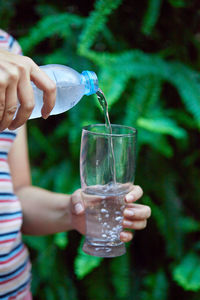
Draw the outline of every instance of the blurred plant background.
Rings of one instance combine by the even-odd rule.
[[[79,71],[86,69],[93,70],[98,74],[100,86],[108,98],[111,122],[137,127],[138,131],[138,149],[136,183],[144,188],[144,196],[141,202],[150,205],[152,209],[152,216],[148,223],[147,229],[135,233],[135,238],[127,247],[127,255],[118,258],[104,259],[88,256],[81,251],[82,238],[77,232],[60,233],[53,236],[24,238],[30,249],[33,265],[33,276],[32,289],[35,299],[64,300],[100,300],[105,299],[114,300],[165,300],[169,299],[196,300],[200,299],[200,201],[200,168],[199,141],[200,119],[200,27],[200,6],[198,0],[151,0],[147,1],[115,0],[80,1],[30,0],[0,0],[0,27],[8,31],[20,41],[24,54],[30,56],[40,65],[52,63],[65,64]],[[77,106],[64,114],[50,117],[47,121],[41,119],[28,121],[30,155],[32,166],[33,184],[58,192],[69,193],[80,187],[79,172],[79,154],[81,131],[82,125],[105,122],[95,96],[85,96]]]

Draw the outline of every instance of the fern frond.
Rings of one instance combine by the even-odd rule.
[[[136,122],[138,118],[142,115],[145,101],[146,101],[149,90],[151,87],[151,80],[149,77],[146,77],[139,79],[135,82],[132,96],[130,97],[130,101],[128,101],[125,113],[124,123],[131,126],[136,126]]]
[[[171,75],[169,79],[169,80],[177,89],[183,102],[184,103],[187,110],[193,115],[197,122],[200,127],[200,85],[197,79],[199,78],[200,74],[198,73],[194,70],[192,70],[184,65],[176,62],[172,62],[171,65]]]
[[[163,135],[151,132],[140,128],[138,135],[138,152],[143,145],[148,145],[164,156],[168,158],[171,158],[173,155],[173,149],[171,145],[169,143],[165,135]]]
[[[168,291],[169,283],[166,275],[164,271],[164,270],[161,269],[156,272],[152,274],[147,275],[144,279],[143,284],[144,282],[144,287],[141,292],[141,299],[144,300],[160,300],[158,299],[167,300],[168,298]]]
[[[59,248],[64,249],[65,249],[68,243],[68,239],[67,232],[58,232],[60,233],[56,233],[54,236],[54,240],[55,246],[56,244]]]
[[[172,136],[176,138],[186,138],[187,134],[185,130],[177,125],[175,121],[171,119],[164,117],[155,119],[141,118],[140,117],[137,121],[137,125],[142,128],[153,132],[163,134],[167,134]]]
[[[129,79],[129,76],[126,76],[126,74],[120,73],[117,72],[117,73],[112,72],[112,69],[106,68],[106,66],[103,70],[102,68],[100,73],[99,71],[99,80],[100,86],[106,96],[107,100],[108,98],[109,100],[108,104],[110,108],[114,103],[118,101],[118,100],[121,96],[122,92],[125,90],[127,83]]]
[[[107,20],[109,15],[121,4],[122,0],[96,0],[95,4],[95,8],[87,19],[86,24],[84,28],[80,37],[80,42],[78,48],[78,52],[82,55],[84,55],[92,45],[93,44],[96,37],[99,32],[104,26]]]
[[[68,56],[67,58],[66,55],[65,51],[61,48],[60,48],[58,49],[52,53],[45,57],[44,56],[44,61],[43,59],[44,64],[52,64],[56,62],[56,63],[66,65],[67,63]]]
[[[52,146],[50,142],[46,136],[41,132],[37,126],[31,126],[30,129],[30,133],[35,140],[39,147],[45,152],[49,159],[51,159],[51,160],[56,157],[55,152],[52,148]]]
[[[131,280],[129,266],[130,263],[128,254],[115,258],[112,259],[110,264],[111,274],[112,274],[111,281],[113,285],[115,292],[119,299],[127,299],[129,295],[130,291]],[[122,283],[123,281],[123,285]]]
[[[92,271],[92,270],[100,265],[103,258],[94,256],[88,255],[82,251],[82,249],[83,241],[82,241],[78,249],[78,253],[75,259],[74,263],[75,273],[78,279],[82,279],[83,278]]]
[[[19,40],[20,43],[25,54],[29,52],[33,47],[46,38],[50,37],[56,34],[60,36],[61,37],[66,37],[70,36],[71,32],[71,26],[78,27],[82,26],[84,22],[84,18],[74,14],[66,13],[60,14],[62,13],[57,13],[59,14],[56,14],[44,17],[37,23],[35,27],[32,28],[27,36],[20,39]]]
[[[127,104],[124,121],[127,125],[136,124],[137,119],[142,116],[143,116],[149,112],[158,100],[160,95],[161,89],[161,81],[153,76],[146,76],[139,79],[135,82],[133,92]]]
[[[189,216],[182,216],[184,217],[180,217],[179,222],[179,226],[183,229],[181,230],[185,233],[189,233],[196,232],[200,231],[200,222],[196,221],[196,220]]]
[[[175,267],[173,271],[173,279],[181,286],[186,290],[191,291],[199,291],[200,289],[200,260],[199,255],[196,254],[191,252],[186,255],[180,263],[180,264]]]
[[[185,7],[187,5],[187,1],[185,0],[168,0],[169,3],[173,6],[178,8]]]
[[[162,0],[149,0],[148,3],[148,7],[145,13],[142,24],[141,31],[146,35],[150,35],[158,20],[160,13],[161,6],[162,2]]]
[[[145,107],[145,116],[148,116],[149,112],[151,112],[156,108],[154,107],[158,107],[159,99],[160,101],[160,96],[162,89],[163,82],[159,77],[151,76],[151,89],[147,100],[148,100]]]
[[[123,76],[129,78],[131,77],[137,79],[147,76],[153,76],[159,80],[167,81],[171,83],[177,89],[184,104],[186,108],[194,117],[200,127],[200,85],[196,78],[200,75],[195,71],[184,65],[177,62],[168,62],[163,59],[161,59],[158,55],[146,54],[141,51],[137,50],[132,51],[128,51],[118,54],[109,54],[105,53],[101,54],[98,54],[93,51],[88,54],[88,58],[92,59],[93,61],[101,67],[108,65],[111,70],[116,74],[123,73]]]

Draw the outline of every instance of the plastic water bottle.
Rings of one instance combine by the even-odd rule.
[[[55,106],[54,107],[50,114],[51,115],[59,114],[68,110],[77,104],[81,99],[85,95],[90,95],[96,93],[98,89],[98,80],[96,74],[92,71],[83,71],[81,74],[71,68],[66,66],[53,64],[54,65],[49,65],[41,66],[41,69],[56,83],[57,91]],[[35,106],[29,119],[41,117],[41,109],[43,105],[43,93],[33,82],[32,84],[34,94],[35,102]]]

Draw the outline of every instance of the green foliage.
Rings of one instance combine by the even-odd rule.
[[[81,243],[78,250],[78,253],[75,260],[75,273],[79,280],[83,278],[88,274],[95,268],[99,266],[102,260],[102,258],[88,255],[82,251],[82,249],[83,243]]]
[[[22,47],[24,53],[26,54],[33,50],[36,45],[45,39],[48,38],[55,36],[55,34],[63,38],[67,38],[71,36],[72,34],[72,29],[79,28],[83,23],[83,19],[79,16],[73,14],[67,13],[55,13],[55,14],[43,17],[30,31],[28,37],[21,38],[19,41]]]
[[[114,288],[115,292],[119,299],[124,299],[124,300],[128,298],[130,293],[131,280],[130,273],[130,267],[129,269],[130,261],[129,256],[128,254],[123,256],[115,258],[112,260],[110,266],[111,274],[113,274],[112,278],[111,276],[111,281]]]
[[[149,35],[151,34],[153,29],[157,22],[160,14],[160,9],[162,2],[162,0],[148,0],[148,7],[145,13],[144,20],[143,18],[143,23],[141,29],[141,30],[145,35]]]
[[[169,0],[169,3],[173,6],[178,8],[181,7],[185,7],[187,3],[187,1],[183,0]]]
[[[93,44],[96,37],[100,30],[104,29],[104,25],[108,19],[108,16],[119,6],[122,1],[123,0],[118,0],[114,1],[110,0],[97,0],[95,3],[95,8],[87,19],[86,24],[82,32],[80,37],[79,50],[80,54],[84,55],[87,51]]]
[[[176,138],[184,138],[187,136],[186,131],[179,127],[177,125],[173,120],[165,118],[151,119],[139,118],[137,122],[137,125],[142,128],[147,130],[150,131],[163,134],[168,134]]]
[[[200,260],[199,255],[198,255],[194,253],[188,253],[183,259],[180,263],[180,264],[175,267],[173,271],[173,277],[178,283],[178,284],[182,286],[185,290],[196,291],[200,290]]]
[[[62,249],[65,249],[68,243],[68,239],[67,234],[66,232],[61,232],[56,234],[55,234],[54,238],[54,242],[56,245]]]
[[[142,294],[141,299],[146,300],[158,300],[162,299],[163,300],[167,300],[168,298],[168,281],[165,273],[164,270],[157,270],[159,271],[155,274],[151,274],[147,275],[144,281],[144,291],[142,291]]]
[[[16,1],[0,1],[1,6],[0,15],[1,28],[8,28],[19,40],[25,54],[30,56],[39,64],[59,63],[68,65],[79,71],[90,69],[97,73],[100,85],[108,100],[111,122],[136,127],[138,131],[136,183],[142,186],[144,190],[143,203],[151,206],[152,213],[147,230],[136,234],[125,256],[108,260],[85,255],[81,249],[82,245],[80,236],[73,232],[44,237],[24,237],[30,249],[33,266],[33,277],[32,290],[36,299],[104,300],[151,300],[164,299],[200,300],[200,266],[198,237],[200,230],[199,148],[200,108],[200,66],[198,26],[197,16],[199,7],[197,1],[171,0],[128,1],[100,0],[83,3],[65,2],[41,0]],[[28,123],[29,145],[32,167],[33,184],[54,191],[68,194],[80,187],[79,170],[79,153],[81,129],[84,125],[104,122],[96,97],[90,96],[82,99],[77,106],[62,115],[53,116],[46,120],[32,120]],[[30,11],[26,23],[20,11]]]

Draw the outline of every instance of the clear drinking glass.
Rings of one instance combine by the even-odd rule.
[[[120,241],[119,235],[122,230],[122,222],[123,218],[122,213],[125,207],[124,197],[131,190],[133,186],[136,162],[136,129],[130,127],[111,124],[112,134],[104,124],[95,124],[83,128],[82,133],[80,159],[80,170],[81,184],[86,211],[86,236],[83,249],[87,254],[104,257],[113,257],[123,255],[126,251],[124,243]]]

